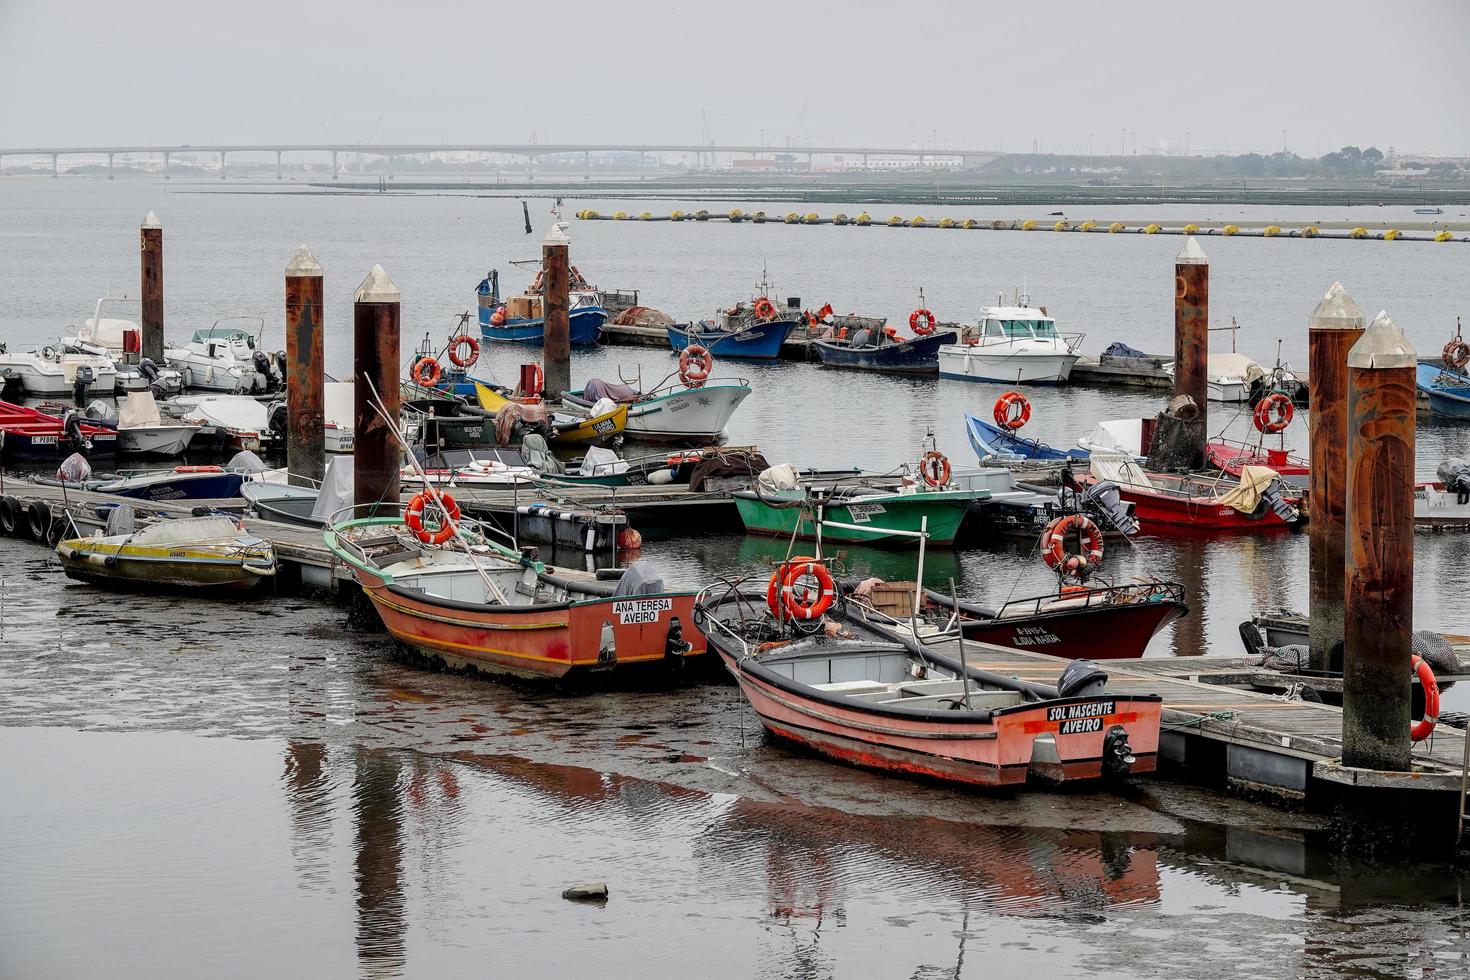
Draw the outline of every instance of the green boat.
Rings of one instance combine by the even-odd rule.
[[[884,489],[857,486],[835,488],[823,504],[821,536],[824,542],[907,545],[917,543],[913,535],[925,524],[930,545],[951,546],[972,502],[989,498],[989,490],[945,490],[897,492]],[[739,491],[732,495],[748,533],[789,536],[794,532],[801,538],[814,538],[814,508],[808,503],[810,488],[785,490]]]

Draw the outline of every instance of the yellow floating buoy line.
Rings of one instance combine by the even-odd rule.
[[[1091,219],[1074,223],[1062,218],[1048,224],[1035,219],[997,220],[957,219],[950,216],[933,222],[923,216],[905,217],[896,214],[876,223],[866,210],[852,217],[842,212],[826,218],[816,213],[788,212],[778,220],[762,211],[747,212],[734,208],[723,214],[714,214],[702,209],[691,213],[676,209],[666,216],[644,211],[635,216],[639,221],[725,221],[731,224],[746,222],[797,225],[871,226],[1008,231],[1051,231],[1055,233],[1086,233],[1102,230],[1109,234],[1183,235],[1238,237],[1287,238],[1470,243],[1470,234],[1448,230],[1408,232],[1393,227],[1377,233],[1361,226],[1343,230],[1323,229],[1317,225],[1307,225],[1297,229],[1286,229],[1276,224],[1250,230],[1231,223],[1209,227],[1193,221],[1172,227],[1154,222],[1133,226],[1117,221],[1104,226]],[[593,208],[575,211],[577,219],[627,221],[634,217],[620,210],[606,216]]]

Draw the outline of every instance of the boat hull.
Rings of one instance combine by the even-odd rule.
[[[938,369],[940,378],[1001,384],[1028,384],[1041,385],[1066,383],[1079,356],[1069,353],[986,354],[983,347],[966,345],[949,345],[938,350]]]
[[[719,385],[696,389],[686,389],[636,402],[629,407],[625,433],[633,438],[667,441],[710,441],[720,435],[738,407],[752,391],[745,385]]]
[[[845,343],[822,339],[814,340],[811,346],[821,366],[893,374],[916,375],[936,375],[939,370],[937,353],[940,347],[957,342],[958,334],[954,331],[945,331],[925,337],[915,337],[875,347],[852,347]]]
[[[1261,517],[1249,516],[1227,505],[1220,504],[1218,499],[1159,493],[1124,484],[1119,487],[1121,499],[1134,504],[1134,513],[1144,534],[1163,528],[1186,528],[1227,531],[1289,530],[1292,526],[1267,507]]]
[[[1186,614],[1189,609],[1182,602],[1160,601],[1107,605],[989,621],[966,621],[963,629],[966,639],[1069,658],[1095,660],[1142,658],[1150,641],[1164,627]]]
[[[778,320],[754,323],[736,332],[691,330],[674,324],[667,327],[667,336],[673,350],[677,352],[696,344],[704,347],[717,357],[727,359],[775,359],[779,357],[782,346],[791,332],[797,325],[796,321]]]
[[[98,491],[120,496],[153,501],[166,501],[192,499],[214,500],[238,497],[245,476],[239,473],[220,472],[216,473],[166,473],[128,478],[99,487]]]
[[[678,660],[705,655],[706,641],[693,622],[693,594],[596,598],[581,602],[527,606],[482,606],[429,600],[420,593],[398,589],[367,572],[355,568],[354,572],[391,635],[404,646],[452,669],[470,668],[487,674],[530,679],[555,679],[631,667],[679,666]],[[676,618],[691,648],[682,659],[668,654],[669,630]],[[605,640],[604,624],[611,635],[611,653]]]
[[[1003,431],[978,417],[966,415],[966,430],[968,439],[978,459],[984,461],[994,457],[1012,455],[1027,459],[1045,460],[1086,459],[1091,455],[1088,450],[1077,448],[1060,450],[1035,440],[1028,440]]]
[[[188,425],[172,426],[162,425],[136,428],[120,428],[117,432],[117,449],[121,452],[163,456],[178,456],[186,451],[199,427]]]
[[[1206,460],[1210,466],[1238,479],[1245,466],[1263,466],[1274,469],[1289,486],[1304,488],[1311,486],[1309,462],[1294,457],[1284,450],[1216,442],[1206,445]]]
[[[823,526],[822,541],[845,543],[915,545],[917,539],[897,532],[917,533],[927,518],[928,544],[940,546],[952,545],[975,495],[967,492],[935,492],[881,496],[849,505],[829,504],[824,511],[824,522],[861,526],[862,530]],[[809,512],[803,507],[780,508],[769,505],[753,493],[740,492],[733,496],[747,533],[788,537],[795,533],[799,538],[815,538],[815,529]]]
[[[499,343],[512,343],[531,346],[544,346],[545,318],[511,319],[501,326],[495,326],[483,321],[481,327],[482,336],[487,340]],[[599,306],[584,306],[570,311],[568,318],[570,345],[575,346],[589,346],[597,343],[601,328],[606,319],[606,312]]]
[[[1460,503],[1459,495],[1445,490],[1443,485],[1438,483],[1423,483],[1415,486],[1414,523],[1419,526],[1445,529],[1449,528],[1470,529],[1470,502]]]
[[[57,555],[67,575],[78,580],[123,587],[210,590],[253,590],[274,574],[274,562],[265,556],[244,559],[192,548],[99,547],[94,550],[88,538],[60,542],[57,548]]]
[[[1416,370],[1416,382],[1418,389],[1427,395],[1431,413],[1439,417],[1464,421],[1470,420],[1470,377],[1448,373],[1434,364],[1419,364]]]

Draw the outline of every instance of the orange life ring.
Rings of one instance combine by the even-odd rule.
[[[1411,655],[1411,665],[1419,680],[1424,692],[1424,710],[1423,717],[1420,721],[1412,723],[1410,734],[1411,742],[1422,741],[1432,734],[1436,726],[1440,705],[1440,693],[1436,678],[1430,665],[1417,655]]]
[[[532,385],[531,389],[522,393],[524,396],[531,397],[539,396],[544,390],[544,373],[541,365],[534,362],[528,365],[532,370]]]
[[[769,320],[775,317],[777,313],[777,309],[769,298],[762,296],[757,299],[754,304],[754,313],[760,319],[765,320]]]
[[[789,566],[796,563],[801,563],[815,561],[811,556],[800,556],[785,562],[778,563],[769,580],[766,599],[769,611],[779,620],[786,619],[781,601],[781,591],[784,581],[785,574]]]
[[[476,363],[480,354],[480,345],[478,340],[471,336],[462,334],[451,339],[449,343],[448,357],[455,365],[461,368],[467,368]],[[461,356],[458,350],[465,345],[469,346],[469,354]]]
[[[1290,398],[1283,393],[1275,392],[1261,399],[1254,408],[1254,423],[1259,432],[1270,434],[1279,433],[1288,427],[1294,416],[1294,406]]]
[[[507,309],[503,304],[494,310],[490,317],[490,323],[492,326],[499,327],[504,325],[506,321],[508,313]]]
[[[419,385],[425,387],[432,387],[437,384],[443,374],[442,369],[438,362],[432,357],[424,357],[416,362],[411,373],[413,380]]]
[[[1098,526],[1082,514],[1071,514],[1056,519],[1043,531],[1040,541],[1042,556],[1048,568],[1063,573],[1084,574],[1091,566],[1101,561],[1104,551],[1103,536]],[[1066,540],[1068,533],[1075,530],[1082,536],[1085,554],[1070,555],[1066,550]]]
[[[787,569],[783,578],[781,590],[782,606],[790,618],[808,620],[820,618],[833,604],[836,592],[833,578],[824,564],[813,559],[806,559],[787,563]],[[815,596],[810,588],[803,589],[803,596],[797,599],[796,582],[807,575],[816,579],[817,585]]]
[[[1442,352],[1442,358],[1444,362],[1458,370],[1463,370],[1470,361],[1470,346],[1458,334],[1446,344]]]
[[[534,293],[538,293],[542,291],[544,279],[544,270],[542,271],[538,271],[533,281],[530,292]]]
[[[942,487],[948,484],[952,474],[952,470],[950,462],[944,454],[936,450],[931,450],[920,459],[920,468],[924,481],[931,487]]]
[[[198,473],[217,473],[224,472],[223,467],[216,465],[179,465],[174,468],[173,472],[181,474]]]
[[[1028,422],[1031,416],[1031,405],[1025,395],[1019,392],[1009,391],[1001,395],[994,404],[993,417],[1000,428],[1012,431],[1020,429]]]
[[[412,498],[405,512],[404,523],[423,542],[434,545],[440,544],[448,540],[454,533],[454,524],[460,519],[461,511],[453,497],[446,493],[431,494],[424,492],[419,492]],[[435,503],[446,518],[436,529],[431,530],[425,527],[423,520],[423,512],[430,503]]]
[[[913,333],[917,335],[927,335],[933,332],[937,324],[936,318],[928,309],[920,308],[912,312],[909,319],[909,324]]]
[[[702,388],[712,371],[714,356],[704,347],[696,344],[688,346],[680,352],[679,363],[679,377],[687,388]]]

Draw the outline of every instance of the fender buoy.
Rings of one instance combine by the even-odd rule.
[[[1279,433],[1287,428],[1294,416],[1294,407],[1290,398],[1283,393],[1275,392],[1261,399],[1257,404],[1253,412],[1254,423],[1259,432],[1269,434]]]
[[[929,486],[938,488],[945,486],[949,483],[952,473],[951,464],[945,455],[936,450],[931,450],[920,459],[920,469],[924,480]]]
[[[449,345],[448,356],[452,363],[461,368],[467,368],[476,363],[480,354],[480,345],[478,340],[471,336],[462,334],[451,339]],[[469,353],[465,355],[460,354],[460,347],[468,345]]]
[[[835,599],[835,586],[831,575],[825,565],[813,559],[805,559],[787,563],[787,569],[783,578],[781,590],[782,607],[790,618],[808,620],[820,618],[831,606]],[[816,580],[816,592],[810,587],[803,587],[801,598],[797,597],[797,581],[809,576]]]
[[[502,305],[496,308],[492,313],[490,317],[490,325],[498,327],[503,326],[506,321],[508,313],[507,308]]]
[[[994,404],[993,417],[997,425],[1003,429],[1012,431],[1020,429],[1028,422],[1031,416],[1031,406],[1028,399],[1020,392],[1010,391],[1001,395]]]
[[[713,355],[701,345],[691,345],[680,352],[679,363],[679,377],[687,388],[701,388],[709,376],[713,366]]]
[[[453,497],[446,493],[437,494],[437,501],[426,492],[418,492],[411,500],[405,513],[404,522],[419,539],[428,544],[436,545],[447,541],[454,533],[454,524],[460,519],[461,511]],[[423,512],[430,504],[434,504],[446,518],[434,529],[426,528],[423,519]]]
[[[777,313],[777,309],[769,298],[762,296],[757,299],[754,304],[754,312],[757,317],[762,320],[769,320],[775,317]]]
[[[1424,692],[1424,710],[1422,720],[1412,723],[1410,734],[1411,742],[1423,741],[1432,734],[1436,726],[1440,705],[1440,693],[1436,678],[1430,665],[1417,655],[1412,655],[1411,660],[1412,668],[1417,675]]]
[[[437,360],[431,357],[424,357],[415,364],[411,374],[414,381],[422,387],[432,387],[437,384],[442,375],[442,370]]]
[[[1085,516],[1078,513],[1057,518],[1043,531],[1040,541],[1042,556],[1048,568],[1065,573],[1084,574],[1089,567],[1101,561],[1104,552],[1103,537],[1099,527]],[[1066,550],[1068,532],[1077,531],[1081,536],[1085,553],[1076,555],[1069,554]]]
[[[1457,369],[1464,369],[1470,362],[1470,346],[1458,334],[1444,346],[1441,358],[1448,364]]]
[[[934,316],[928,309],[921,308],[912,312],[909,319],[910,329],[917,335],[927,335],[933,332],[936,326],[937,322]]]

